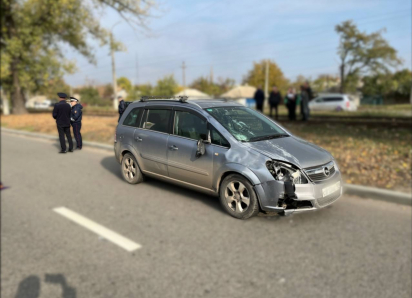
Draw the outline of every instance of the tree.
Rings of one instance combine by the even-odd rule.
[[[64,44],[70,46],[93,62],[94,56],[90,43],[90,39],[96,39],[103,45],[107,43],[108,37],[108,31],[101,26],[98,17],[104,8],[108,7],[118,12],[123,19],[133,26],[141,28],[145,26],[145,21],[153,7],[153,1],[111,0],[92,0],[88,1],[76,0],[67,0],[63,1],[49,0],[1,0],[1,22],[2,26],[0,34],[1,70],[2,85],[6,92],[10,93],[14,113],[25,113],[25,94],[29,91],[35,90],[38,86],[46,85],[52,80],[61,78],[64,72],[74,72],[75,64],[64,59],[62,48]]]
[[[214,97],[219,96],[219,95],[224,93],[234,86],[235,81],[233,79],[227,78],[226,79],[222,78],[218,78],[218,83],[216,83],[212,82],[209,78],[205,77],[198,77],[200,78],[194,80],[190,86],[192,88],[196,89]]]
[[[117,79],[117,86],[122,88],[123,89],[129,94],[132,89],[132,85],[129,79],[125,77],[121,77]]]
[[[93,87],[89,86],[91,87],[85,87],[79,90],[79,93],[81,98],[81,102],[90,105],[101,105],[101,101],[99,97],[98,91]]]
[[[392,74],[390,73],[380,73],[375,75],[367,76],[363,77],[363,86],[361,91],[365,95],[370,96],[381,95],[386,99],[397,100],[395,99],[406,100],[409,98],[411,90],[412,78],[412,74],[410,70],[404,69],[405,70],[398,71]]]
[[[306,82],[311,83],[311,79],[309,78],[307,78],[302,75],[299,75],[295,78],[297,79],[293,82],[292,82],[291,86],[295,88],[298,93],[299,91],[301,86]]]
[[[388,73],[382,74],[384,73],[379,73],[379,74],[368,76],[363,77],[362,82],[363,80],[363,85],[361,90],[363,95],[368,96],[381,95],[384,97],[389,94],[391,93],[391,92],[394,88],[393,84],[392,75]]]
[[[260,86],[263,88],[265,84],[265,80],[266,60],[262,60],[261,62],[257,63],[255,62],[252,71],[251,69],[245,78],[244,78],[243,82],[256,87]],[[269,89],[273,86],[277,86],[279,90],[285,92],[287,88],[289,83],[287,79],[285,78],[283,73],[276,63],[270,60],[269,61]]]
[[[225,78],[219,77],[218,79],[218,83],[217,83],[220,89],[220,94],[222,94],[228,91],[233,88],[235,84],[235,80],[230,78]]]
[[[340,84],[340,80],[338,76],[325,74],[320,74],[316,79],[311,82],[311,87],[314,92],[314,93],[327,92],[338,92],[338,88]]]
[[[214,96],[218,95],[220,93],[220,89],[219,86],[210,81],[211,80],[206,77],[198,77],[200,78],[194,80],[190,86],[192,88],[196,89],[209,95]]]
[[[393,74],[393,79],[394,83],[393,85],[395,96],[397,96],[405,98],[409,98],[411,94],[412,78],[412,72],[408,69],[404,69]]]
[[[165,76],[164,78],[157,81],[157,85],[155,86],[153,90],[152,95],[159,96],[173,96],[177,91],[178,85],[173,75],[168,75],[170,76]]]
[[[345,21],[335,27],[335,31],[340,35],[340,43],[338,49],[338,53],[341,62],[340,64],[341,92],[343,93],[349,89],[355,89],[359,78],[363,75],[380,73],[389,71],[390,67],[394,67],[400,63],[400,59],[397,57],[397,53],[382,36],[383,30],[368,34],[364,32],[360,32],[355,24],[351,21]]]
[[[57,101],[57,93],[60,92],[69,92],[70,88],[70,86],[66,84],[64,80],[61,78],[57,78],[49,80],[45,83],[38,86],[33,90],[33,92],[38,93],[45,95],[48,99],[56,99]]]

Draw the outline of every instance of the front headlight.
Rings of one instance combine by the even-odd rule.
[[[339,171],[339,168],[337,163],[335,159],[333,157],[333,161],[335,168],[336,171]]]
[[[295,184],[304,184],[309,183],[304,175],[302,175],[301,171],[295,167],[289,164],[277,161],[268,161],[267,160],[266,165],[269,171],[276,180],[285,182],[288,181],[292,182]]]

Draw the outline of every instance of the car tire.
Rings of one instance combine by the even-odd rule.
[[[128,153],[124,155],[124,156],[121,163],[121,172],[123,177],[128,183],[132,184],[136,184],[140,183],[144,181],[144,177],[137,162],[135,158],[132,154]]]
[[[220,200],[221,204],[226,211],[228,213],[232,216],[239,219],[247,219],[256,215],[259,213],[259,202],[253,187],[251,183],[244,177],[240,175],[236,174],[231,174],[222,181],[221,186],[219,192]]]

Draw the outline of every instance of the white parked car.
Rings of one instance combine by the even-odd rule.
[[[357,106],[354,101],[349,95],[345,94],[320,94],[318,97],[313,99],[309,104],[309,108],[312,110],[345,111],[357,111]]]
[[[52,105],[52,101],[50,100],[44,100],[40,102],[34,102],[34,104],[33,108],[38,109],[46,109],[51,107]]]

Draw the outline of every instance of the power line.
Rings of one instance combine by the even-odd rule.
[[[159,61],[155,62],[147,63],[140,64],[140,67],[144,67],[157,65],[162,64],[162,65],[167,64],[173,62],[175,63],[177,59],[170,59],[172,60]],[[315,47],[306,47],[305,50],[309,48],[315,48],[320,47],[323,49],[324,49],[324,45],[315,45]],[[124,67],[119,67],[117,68],[118,70],[127,69],[131,67],[129,64],[128,66]],[[294,52],[292,49],[292,51],[289,49],[285,49],[284,52],[289,54]],[[292,38],[280,39],[276,40],[279,41],[283,41],[297,38],[295,37]],[[97,68],[100,69],[105,67],[109,65],[105,65]],[[278,55],[284,53],[281,51],[276,53]],[[96,71],[88,74],[90,74],[97,73],[99,70]],[[315,33],[311,35],[320,35]],[[306,34],[306,36],[311,36],[310,34]],[[333,49],[336,49],[336,46],[334,46]],[[206,53],[209,55],[212,53]],[[253,45],[251,46],[255,46],[257,45]],[[211,63],[209,62],[208,62],[209,64]],[[200,64],[203,65],[205,64]]]
[[[198,52],[193,52],[193,51],[176,55],[146,57],[145,60],[152,58],[157,60],[149,65],[168,63],[169,61],[173,61],[180,60],[183,55],[187,58],[187,55],[192,56],[196,56],[202,53],[208,56],[216,53],[225,52],[227,47],[220,47],[221,49],[217,51],[209,51],[205,52],[205,50]],[[303,33],[298,33],[298,35],[289,34],[282,34],[272,37],[278,42],[290,40],[300,37],[303,37],[315,35],[320,35],[320,33],[328,33],[329,29],[326,30],[316,31],[311,30],[311,34]],[[258,44],[250,42],[246,43],[245,42],[233,44],[229,45],[229,47],[234,47],[237,51],[239,45],[243,45],[241,50],[259,45],[271,43],[274,41],[270,40],[265,42]],[[167,60],[163,61],[159,61],[159,59],[167,57],[176,57],[176,59]],[[394,19],[399,20],[399,16],[386,17],[386,19]],[[381,19],[371,22],[363,23],[363,25],[373,23],[381,20]],[[275,38],[283,36],[287,35],[287,37],[282,39],[277,39]],[[96,68],[102,68],[107,66],[111,64],[106,64]],[[406,16],[410,16],[409,14],[403,15]]]

